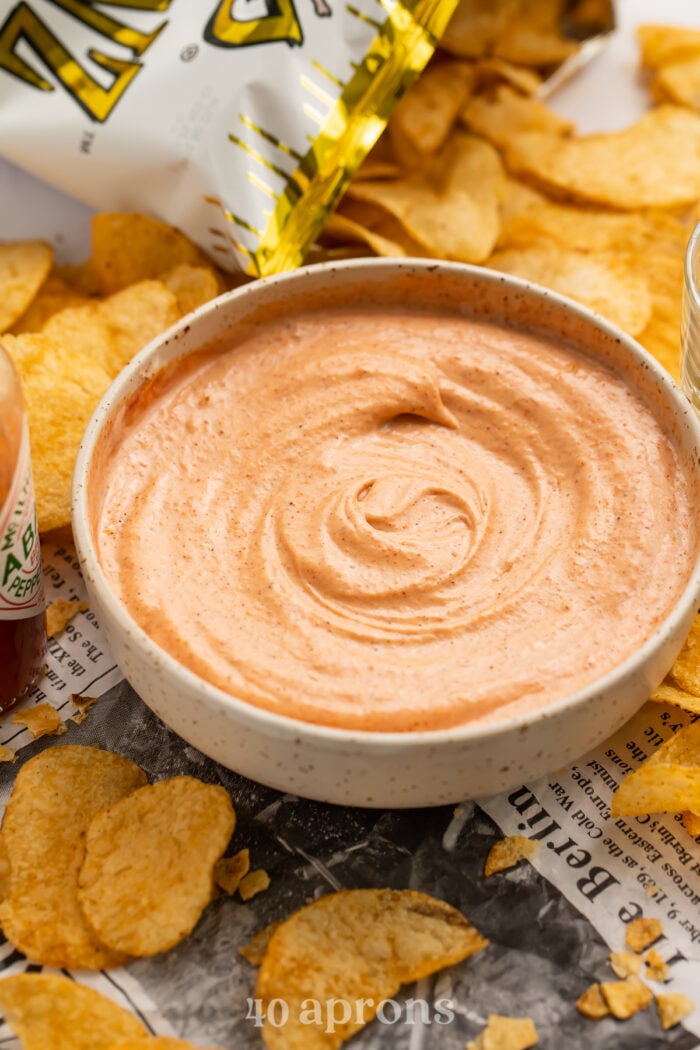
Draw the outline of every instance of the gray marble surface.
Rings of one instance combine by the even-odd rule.
[[[484,1027],[489,1012],[534,1018],[542,1050],[691,1050],[700,1044],[679,1026],[664,1034],[653,1007],[625,1022],[588,1020],[577,1013],[574,1001],[593,980],[611,979],[605,942],[568,901],[527,863],[485,880],[482,871],[487,851],[500,834],[495,824],[474,804],[467,803],[456,815],[453,807],[420,810],[380,811],[344,808],[302,800],[253,783],[213,763],[170,732],[144,705],[125,682],[105,695],[80,727],[73,724],[61,738],[44,738],[22,751],[21,761],[45,747],[69,743],[97,744],[132,758],[155,780],[184,773],[227,787],[239,817],[230,852],[248,846],[253,867],[265,867],[272,879],[269,889],[247,903],[224,897],[211,904],[191,936],[169,953],[134,963],[128,969],[182,1038],[231,1050],[254,1050],[264,1045],[252,1019],[246,1018],[246,1001],[254,996],[256,970],[238,955],[237,948],[257,929],[332,889],[370,887],[414,888],[443,899],[461,910],[490,942],[489,947],[459,965],[402,991],[400,1020],[393,1024],[374,1022],[347,1044],[360,1050],[459,1050]],[[419,1011],[409,1024],[407,1001],[411,997],[432,1004],[443,997],[452,1000],[454,1017],[448,1024],[428,1023],[422,1023]],[[18,766],[0,768],[6,789]]]

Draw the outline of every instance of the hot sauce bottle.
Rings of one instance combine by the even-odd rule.
[[[0,344],[0,710],[4,710],[25,696],[41,675],[46,647],[45,608],[42,570],[29,451],[29,440],[20,383],[9,355]]]

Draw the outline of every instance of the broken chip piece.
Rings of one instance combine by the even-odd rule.
[[[217,886],[230,896],[237,890],[243,877],[248,874],[250,866],[248,849],[243,849],[232,856],[224,857],[217,861],[214,870],[214,880]]]
[[[659,939],[663,934],[663,928],[660,919],[640,917],[630,921],[627,926],[625,936],[626,943],[634,952],[641,953]]]
[[[539,846],[539,841],[522,836],[508,836],[497,842],[492,846],[486,859],[484,867],[484,875],[488,877],[495,873],[508,869],[516,865],[522,859],[532,860],[536,854]]]
[[[238,891],[242,900],[247,901],[259,893],[267,889],[270,884],[270,879],[268,873],[263,869],[257,869],[245,875],[241,880],[238,887]]]
[[[534,1023],[530,1017],[514,1018],[491,1014],[487,1018],[487,1026],[476,1039],[466,1044],[466,1050],[528,1050],[538,1044],[538,1035]]]
[[[215,865],[226,849],[236,821],[229,794],[221,787],[207,784],[188,776],[180,776],[141,788],[101,810],[93,818],[87,830],[84,859],[78,881],[78,897],[82,911],[100,941],[113,950],[137,957],[153,955],[172,947],[188,935],[213,897]]]
[[[271,938],[273,934],[281,923],[276,921],[271,923],[257,931],[244,946],[239,947],[238,953],[250,963],[255,966],[259,966],[263,959]]]
[[[81,601],[58,599],[49,604],[46,610],[46,619],[47,637],[52,638],[61,633],[76,615],[88,609],[90,604],[86,601]]]
[[[666,980],[668,976],[668,967],[659,952],[655,949],[650,949],[644,957],[647,978],[657,981],[662,982]]]
[[[609,961],[615,975],[621,979],[635,974],[639,974],[641,970],[642,961],[639,955],[631,952],[617,951],[612,951],[609,955]]]
[[[618,1019],[627,1019],[648,1006],[654,998],[652,992],[635,974],[623,980],[615,982],[601,982],[600,988],[604,1000],[611,1014]]]
[[[42,702],[36,706],[15,712],[12,716],[12,723],[26,727],[33,739],[48,735],[61,735],[65,733],[67,728],[57,709],[48,702]]]
[[[627,775],[612,797],[612,816],[635,815],[662,812],[681,812],[688,810],[700,813],[700,720],[679,729],[632,773]]]
[[[576,1002],[576,1008],[584,1016],[594,1019],[599,1019],[609,1015],[610,1011],[603,997],[600,984],[594,983],[585,990]]]
[[[664,1030],[672,1028],[695,1009],[695,1002],[683,993],[660,993],[656,998],[656,1005],[661,1025]]]

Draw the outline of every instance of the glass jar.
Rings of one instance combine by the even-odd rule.
[[[0,710],[4,710],[25,696],[42,674],[46,645],[45,608],[42,569],[29,452],[29,440],[20,383],[10,357],[0,343]]]

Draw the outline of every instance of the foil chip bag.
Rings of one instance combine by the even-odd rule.
[[[147,0],[30,0],[10,4],[0,30],[0,151],[11,161],[98,209],[145,211],[181,228],[225,269],[264,276],[298,266],[354,171],[381,133],[395,102],[427,63],[455,8],[457,0]]]

